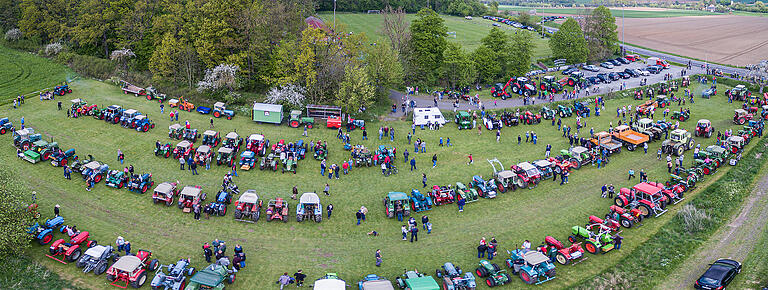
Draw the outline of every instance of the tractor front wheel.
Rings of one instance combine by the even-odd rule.
[[[486,283],[488,287],[493,287],[497,285],[496,281],[491,277],[490,277],[486,279]]]
[[[533,279],[530,276],[527,272],[523,271],[520,272],[520,277],[523,282],[530,285],[534,283]]]
[[[504,188],[503,184],[499,183],[497,186],[499,190],[501,193],[505,193],[507,191],[505,187]]]

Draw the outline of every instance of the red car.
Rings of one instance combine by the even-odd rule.
[[[626,59],[632,62],[640,61],[641,60],[639,55],[632,54],[624,56]]]

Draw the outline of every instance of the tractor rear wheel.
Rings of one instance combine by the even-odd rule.
[[[573,168],[577,169],[577,170],[581,168],[581,162],[575,158],[570,158],[569,161],[571,164]]]
[[[66,256],[66,257],[69,262],[73,262],[79,259],[82,253],[80,248],[78,248],[73,251],[73,252]]]
[[[497,285],[496,281],[491,277],[490,277],[486,279],[486,283],[488,287],[493,287]]]
[[[146,281],[146,272],[142,272],[132,283],[131,281],[131,287],[136,288],[140,288]]]
[[[493,265],[492,263],[492,267],[493,267],[495,272],[497,272],[501,270],[501,269],[498,265],[494,263]]]
[[[527,272],[523,271],[520,272],[520,277],[523,282],[530,285],[534,283],[533,279],[530,276]]]
[[[484,193],[482,189],[478,187],[477,190],[478,196],[483,197],[485,196]]]
[[[94,274],[96,275],[100,275],[106,271],[107,269],[107,262],[101,262],[94,270]]]
[[[630,228],[632,227],[634,223],[629,219],[625,217],[622,216],[619,221],[622,226],[622,227],[626,228]]]
[[[52,241],[53,235],[52,233],[47,233],[47,234],[42,237],[42,238],[38,240],[38,243],[41,245],[46,245]]]
[[[638,209],[643,217],[644,218],[649,218],[652,212],[650,206],[649,206],[645,204],[639,204],[636,208]]]
[[[597,254],[598,252],[598,248],[596,244],[594,242],[590,241],[586,241],[585,244],[585,250],[590,253],[593,254]]]
[[[569,262],[568,258],[563,254],[560,252],[558,252],[556,256],[556,261],[562,265],[567,265]]]
[[[483,267],[479,267],[477,268],[476,269],[476,273],[480,278],[488,276],[488,270]]]
[[[504,193],[508,190],[502,185],[504,184],[498,183],[497,186],[498,188],[501,193]]]

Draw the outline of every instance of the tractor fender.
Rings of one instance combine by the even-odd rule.
[[[51,244],[50,249],[54,250],[58,248],[61,245],[65,243],[65,240],[63,239],[59,239],[57,240]]]
[[[627,197],[623,195],[618,195],[614,200],[615,205],[621,207],[625,206],[629,204],[629,201]]]
[[[650,201],[646,200],[642,199],[644,200],[639,200],[639,203],[644,204],[654,209],[658,207],[659,206]]]
[[[71,254],[76,250],[79,249],[80,245],[75,244],[75,245],[70,246],[65,253],[65,256],[69,256]]]

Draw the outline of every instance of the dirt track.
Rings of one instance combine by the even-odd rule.
[[[766,191],[768,187],[768,175],[763,175],[757,183],[751,194],[744,203],[738,215],[732,217],[726,227],[722,228],[706,242],[702,246],[697,253],[687,260],[656,289],[690,289],[694,282],[706,269],[708,264],[719,258],[731,258],[741,262],[745,260],[758,241],[768,219],[768,203]]]
[[[757,62],[768,57],[768,18],[764,17],[721,15],[714,16],[696,16],[665,18],[628,18],[624,20],[626,25],[624,32],[626,42],[658,50],[715,62],[741,66]],[[618,31],[620,41],[622,31],[621,20],[617,18]]]

